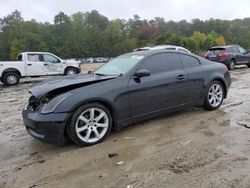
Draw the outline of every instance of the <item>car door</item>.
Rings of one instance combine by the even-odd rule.
[[[43,54],[43,60],[45,64],[44,64],[45,66],[45,70],[48,76],[49,75],[54,75],[61,74],[62,72],[62,64],[60,59],[56,57],[51,54]]]
[[[128,88],[129,92],[129,97],[131,112],[131,117],[136,118],[148,114],[165,110],[184,104],[187,92],[187,74],[182,68],[181,62],[179,57],[177,53],[168,52],[170,53],[159,53],[149,57],[142,61],[142,65],[136,70],[146,70],[150,71],[151,75],[147,77],[138,78],[134,77],[130,79]]]
[[[27,77],[28,76],[40,76],[45,75],[44,68],[44,62],[42,60],[42,55],[37,53],[27,53],[26,66]]]
[[[187,73],[188,75],[188,86],[187,99],[187,103],[193,103],[203,98],[204,82],[204,75],[206,70],[202,68],[200,61],[196,58],[187,54],[180,54],[180,57],[183,67]]]

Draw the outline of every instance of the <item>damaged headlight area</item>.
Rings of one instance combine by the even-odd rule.
[[[37,98],[35,96],[31,96],[27,104],[25,105],[24,110],[29,110],[34,112],[38,110],[41,104],[41,101]]]
[[[68,93],[61,94],[55,97],[50,100],[49,100],[45,98],[42,100],[45,102],[43,106],[42,105],[41,114],[46,114],[54,112],[58,105],[63,102],[63,101],[75,93],[70,92],[66,92]]]

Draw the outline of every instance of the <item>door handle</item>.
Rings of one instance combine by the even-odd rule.
[[[178,80],[184,80],[185,79],[185,75],[179,75],[175,78]]]
[[[48,64],[46,63],[44,63],[44,66],[48,66]]]
[[[27,64],[28,66],[32,66],[32,64]]]

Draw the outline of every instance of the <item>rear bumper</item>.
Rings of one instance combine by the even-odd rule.
[[[65,128],[67,120],[67,117],[69,117],[69,113],[64,113],[52,114],[42,115],[38,112],[32,112],[28,110],[23,110],[22,115],[24,124],[26,127],[28,133],[33,137],[41,141],[48,143],[54,144],[58,144],[62,145],[66,143],[67,138],[65,134]]]

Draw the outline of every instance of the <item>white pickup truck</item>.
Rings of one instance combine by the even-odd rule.
[[[69,75],[76,74],[80,73],[80,62],[76,61],[71,61],[63,60],[53,54],[45,52],[24,52],[18,55],[17,61],[0,61],[0,81],[4,83],[4,84],[8,86],[13,85],[18,85],[20,78],[29,77],[34,77],[54,75]]]

